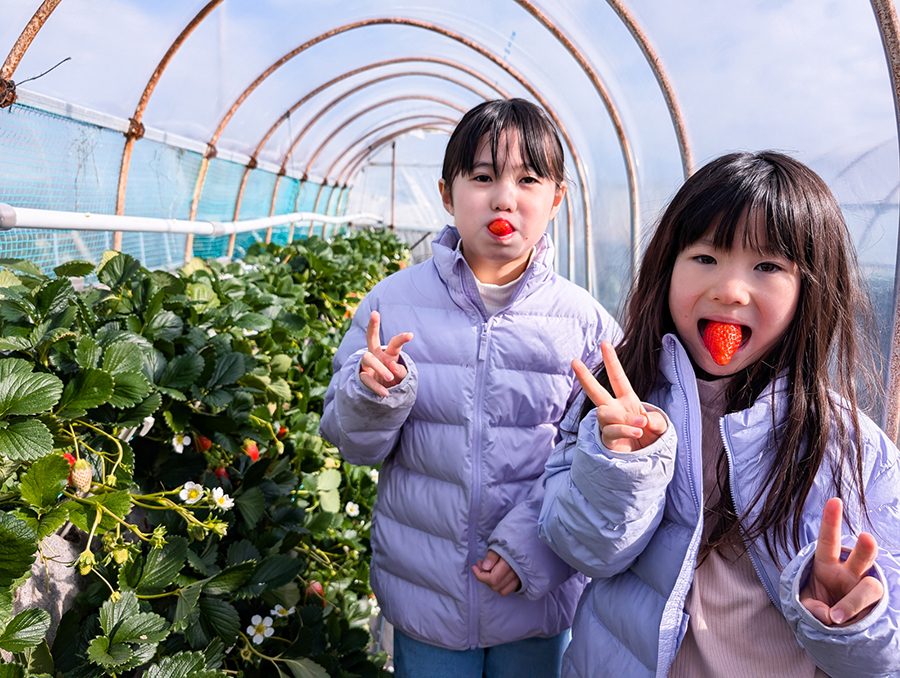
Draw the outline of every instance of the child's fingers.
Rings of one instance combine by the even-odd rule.
[[[367,372],[361,371],[360,374],[360,380],[365,386],[378,395],[382,397],[386,397],[390,394],[387,389]]]
[[[643,408],[626,375],[613,346],[610,342],[605,341],[600,344],[607,375],[616,398],[627,408],[635,412],[641,412]]]
[[[871,534],[865,533],[861,533],[854,547],[844,563],[844,566],[858,579],[863,578],[873,565],[877,556],[878,550],[877,542]]]
[[[801,596],[801,602],[804,606],[817,620],[826,625],[831,625],[832,623],[829,606],[827,604],[812,597],[805,597]]]
[[[391,383],[394,379],[394,373],[372,353],[368,351],[362,355],[360,363],[360,369],[361,373],[364,371],[379,379],[385,383]]]
[[[413,332],[407,332],[396,335],[392,338],[384,350],[386,354],[393,358],[399,355],[403,346],[413,338]]]
[[[575,359],[571,363],[576,376],[586,394],[596,406],[609,405],[615,402],[615,400],[606,389],[602,387],[588,368],[584,364],[581,360]]]
[[[825,565],[839,562],[841,549],[842,501],[838,498],[831,498],[825,505],[819,531],[818,540],[814,558],[816,563],[821,563]]]
[[[367,327],[367,347],[369,352],[375,353],[381,348],[380,335],[380,314],[376,311],[372,311]]]
[[[884,591],[882,583],[874,577],[863,577],[853,589],[832,607],[829,612],[831,623],[836,624],[842,624],[854,618],[862,612],[873,606],[882,598]]]

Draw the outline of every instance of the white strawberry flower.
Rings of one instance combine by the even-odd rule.
[[[274,632],[272,625],[273,622],[271,617],[267,616],[263,618],[259,615],[254,615],[251,619],[251,625],[247,627],[246,632],[252,639],[255,644],[261,644],[265,638],[272,636]]]
[[[286,610],[281,604],[276,604],[274,609],[270,610],[270,614],[276,617],[281,617],[283,618],[288,616],[295,612],[295,607],[291,607]]]
[[[179,433],[172,439],[172,443],[174,451],[179,454],[183,452],[184,447],[191,445],[191,438],[185,434]]]
[[[197,483],[191,482],[186,482],[178,497],[187,504],[195,504],[203,498],[205,494],[205,488]]]
[[[349,517],[355,517],[359,515],[359,505],[351,501],[345,505],[345,511]]]
[[[234,505],[234,500],[227,495],[221,487],[213,488],[212,495],[212,500],[215,506],[223,510],[231,509]]]
[[[379,473],[377,469],[371,469],[369,474],[372,481],[377,484],[379,479]]]

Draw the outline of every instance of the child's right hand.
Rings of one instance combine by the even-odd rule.
[[[397,335],[390,340],[387,346],[382,347],[379,341],[380,333],[380,314],[374,310],[371,314],[367,329],[367,342],[368,350],[362,357],[360,364],[360,381],[372,391],[385,398],[388,394],[387,387],[393,386],[400,382],[408,372],[399,359],[402,346],[413,338],[413,333],[409,332]]]
[[[647,412],[631,385],[611,343],[605,341],[600,344],[607,373],[615,398],[598,382],[588,368],[578,359],[571,361],[574,371],[586,394],[597,407],[597,416],[603,445],[609,450],[620,453],[635,452],[651,445],[657,441],[667,429],[667,420],[660,412]]]

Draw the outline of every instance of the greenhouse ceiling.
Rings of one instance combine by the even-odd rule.
[[[900,59],[896,11],[891,0],[755,0],[744,2],[632,0],[458,0],[454,2],[386,0],[212,0],[206,3],[184,0],[10,0],[0,23],[0,57],[8,55],[0,73],[0,139],[6,152],[0,166],[7,186],[0,201],[49,208],[30,193],[27,200],[9,186],[23,176],[10,152],[10,112],[23,105],[116,130],[117,144],[103,165],[98,154],[81,152],[82,138],[70,132],[64,143],[44,149],[45,128],[35,122],[30,158],[65,154],[69,169],[47,184],[97,177],[110,201],[91,208],[96,212],[186,218],[246,218],[250,197],[241,205],[248,178],[255,168],[299,181],[296,203],[306,180],[318,186],[312,210],[378,213],[391,225],[428,236],[446,222],[437,190],[443,144],[462,113],[485,99],[517,96],[540,102],[560,128],[565,142],[570,189],[568,203],[553,227],[559,251],[559,269],[614,309],[627,285],[643,237],[685,176],[708,160],[730,150],[781,149],[813,167],[829,183],[842,205],[875,297],[888,346],[896,277],[900,182],[896,93],[892,76]],[[135,164],[149,139],[197,154],[183,202],[142,207],[141,198],[153,179],[140,182]],[[213,164],[216,158],[239,169],[227,183]],[[229,197],[216,212],[212,187],[218,180]],[[258,216],[276,211],[277,179],[276,187]],[[77,196],[63,209],[89,210]]]

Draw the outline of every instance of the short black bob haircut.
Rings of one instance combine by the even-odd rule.
[[[485,102],[469,110],[457,125],[449,140],[445,153],[442,172],[442,177],[449,189],[457,176],[468,176],[472,172],[479,143],[485,136],[489,140],[494,173],[499,174],[501,169],[498,165],[498,148],[503,131],[513,131],[517,136],[523,164],[532,169],[540,178],[550,178],[560,187],[565,180],[564,152],[555,126],[540,107],[524,99],[515,98],[507,100],[494,100]]]

